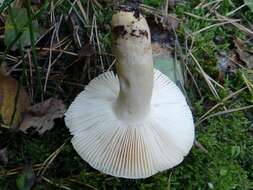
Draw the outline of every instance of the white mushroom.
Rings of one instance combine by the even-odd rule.
[[[112,20],[113,34],[113,48],[116,58],[117,76],[112,72],[106,72],[91,81],[86,87],[84,91],[79,94],[69,108],[65,115],[65,122],[70,131],[73,136],[72,143],[78,154],[94,168],[103,172],[114,176],[134,179],[139,178],[146,178],[160,171],[166,170],[179,164],[189,152],[193,144],[194,138],[194,126],[191,112],[183,95],[178,87],[166,76],[157,70],[153,69],[153,64],[150,33],[146,20],[143,16],[136,17],[133,12],[128,12],[120,11],[114,15]]]

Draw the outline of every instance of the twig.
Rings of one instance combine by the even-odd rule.
[[[185,12],[183,13],[189,16],[193,17],[197,19],[208,21],[214,21],[223,22],[228,20],[226,19],[211,19],[196,15],[189,12]],[[231,19],[231,21],[238,22],[242,19]]]
[[[240,24],[236,22],[230,21],[232,20],[228,18],[219,14],[220,13],[215,12],[216,16],[219,18],[225,19],[231,24],[235,26],[240,30],[251,35],[253,35],[253,31]]]
[[[78,54],[73,52],[72,52],[60,49],[52,48],[54,47],[50,48],[45,47],[43,48],[36,48],[36,50],[49,51],[62,53],[74,56],[76,56],[77,58]]]
[[[204,78],[210,89],[213,94],[216,98],[220,99],[220,98],[216,90],[211,82],[209,78],[211,76],[208,76],[199,63],[195,57],[190,51],[189,53],[190,55],[196,64]]]
[[[199,30],[192,33],[191,35],[195,36],[196,35],[200,33],[210,29],[211,28],[220,26],[228,24],[234,24],[234,23],[239,21],[237,20],[231,20],[233,21],[230,20],[228,21],[223,22],[219,23],[215,23],[217,24],[210,25]]]
[[[48,79],[50,74],[50,72],[52,65],[52,51],[51,47],[52,48],[55,36],[59,36],[57,35],[62,21],[63,15],[61,15],[59,22],[58,22],[52,35],[50,46],[49,56],[49,60],[48,67],[45,80],[44,87],[44,92],[46,92]],[[59,43],[59,38],[58,41]]]
[[[7,171],[4,171],[0,172],[0,177],[15,175],[20,174],[22,171],[23,167],[16,167],[18,168],[11,169]],[[43,169],[43,164],[35,164],[32,166],[34,171],[37,171]]]
[[[56,183],[49,179],[43,176],[41,176],[42,179],[48,183],[56,187],[67,190],[72,190],[72,189],[66,186]]]
[[[253,108],[253,105],[249,105],[249,106],[242,107],[240,108],[236,108],[228,110],[218,112],[210,115],[204,118],[195,124],[195,126],[199,126],[202,122],[213,117],[222,115],[235,112],[241,111]]]
[[[232,11],[226,14],[226,16],[230,16],[241,9],[246,6],[245,2],[244,4],[240,6]]]
[[[63,149],[66,143],[65,143],[62,145],[47,158],[43,163],[43,168],[37,172],[37,176],[41,176],[44,175],[44,174],[49,167],[50,165],[58,155]]]
[[[243,88],[237,91],[232,93],[226,97],[222,99],[219,103],[214,106],[203,115],[198,119],[201,120],[203,119],[210,113],[220,106],[224,104],[224,102],[225,102],[233,97],[237,95],[246,89],[248,88],[246,87]],[[199,122],[198,120],[197,124]]]
[[[196,139],[194,142],[194,145],[206,154],[208,154],[208,152],[201,143],[199,143]]]
[[[54,38],[56,33],[56,27],[55,30],[53,32],[51,39],[50,45],[49,58],[48,68],[47,71],[45,81],[43,91],[44,89],[44,93],[46,91],[47,83],[51,68],[52,57],[52,53],[51,49],[53,45]]]
[[[73,183],[75,183],[86,187],[87,188],[94,190],[98,190],[98,189],[88,184],[78,181],[74,179],[66,179],[69,181]]]
[[[105,69],[104,68],[103,57],[102,59],[101,52],[102,52],[101,49],[101,45],[99,39],[99,35],[97,29],[97,27],[95,27],[95,31],[97,44],[100,56],[99,54],[99,56],[101,64],[102,69],[103,73]],[[95,26],[97,26],[96,19],[96,15],[95,18]]]
[[[164,15],[166,19],[168,15],[169,1],[169,0],[166,0],[165,8],[164,11]]]
[[[31,0],[26,0],[26,4],[27,14],[30,21],[29,24],[30,39],[31,43],[31,48],[32,58],[36,73],[37,81],[38,84],[36,86],[37,92],[36,90],[37,95],[41,95],[43,97],[42,93],[42,89],[43,89],[41,76],[38,63],[37,61],[37,57],[35,49],[35,43],[34,30],[32,25],[32,21],[31,4]]]

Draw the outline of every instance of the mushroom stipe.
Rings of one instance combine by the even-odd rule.
[[[194,141],[194,127],[192,114],[182,93],[178,87],[166,76],[159,71],[153,68],[153,63],[150,34],[149,28],[145,19],[143,16],[135,17],[133,12],[120,11],[113,16],[112,23],[112,28],[124,28],[124,36],[121,29],[119,36],[113,32],[113,48],[116,58],[117,76],[112,72],[106,72],[93,79],[86,87],[84,91],[79,94],[69,108],[65,115],[65,122],[70,131],[73,136],[72,143],[78,154],[94,168],[108,174],[119,177],[135,179],[148,177],[158,172],[166,170],[175,166],[182,162],[185,156],[189,153]],[[137,31],[145,31],[145,33],[141,33]],[[130,35],[134,31],[135,35]]]

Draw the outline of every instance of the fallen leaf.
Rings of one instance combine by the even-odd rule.
[[[175,41],[170,37],[173,36],[169,34],[169,28],[164,25],[164,22],[160,23],[154,23],[154,22],[150,24],[151,26],[152,54],[153,52],[154,67],[166,75],[181,88],[184,86],[184,77],[181,65],[179,61],[174,59],[173,55],[172,57],[171,49],[173,49],[174,48],[170,45]],[[172,26],[175,27],[177,26]]]
[[[166,47],[161,47],[161,45],[160,44],[155,42],[156,43],[152,43],[152,47],[154,63],[154,67],[160,71],[167,76],[174,82],[181,85],[181,88],[184,84],[184,79],[182,69],[180,63],[180,62],[174,60],[174,59],[171,55],[170,51],[168,51]]]
[[[230,76],[231,76],[236,73],[237,65],[233,63],[236,63],[237,61],[237,55],[235,51],[231,51],[227,53],[225,53],[221,52],[216,55],[217,64],[217,68],[219,72],[219,74],[218,79],[219,83],[224,84],[225,76],[229,75]]]
[[[51,98],[43,102],[37,104],[29,108],[27,112],[24,115],[24,119],[21,124],[19,129],[25,133],[27,133],[27,130],[32,127],[41,135],[47,131],[53,128],[55,119],[63,117],[66,110],[65,105],[64,105],[62,100],[60,100],[53,98]]]
[[[16,180],[16,183],[18,190],[31,190],[34,185],[36,182],[36,177],[31,164],[28,164],[24,166],[22,173]]]
[[[22,34],[19,39],[12,47],[12,50],[14,50],[18,48],[18,47],[17,43],[20,43],[21,47],[29,46],[31,44],[30,37],[29,24],[28,26],[29,20],[29,19],[25,8],[12,8],[12,11],[13,21],[10,14],[9,14],[6,20],[5,25],[4,42],[6,46],[9,46],[20,32],[22,32]],[[39,26],[37,21],[35,19],[32,23],[34,33],[34,37],[36,40],[39,36]],[[15,28],[15,24],[16,26],[16,31]]]
[[[7,165],[8,161],[8,153],[7,148],[2,148],[4,149],[0,149],[0,164]]]
[[[244,43],[241,39],[237,38],[234,41],[234,42],[236,49],[237,52],[241,60],[245,63],[246,63],[246,64],[249,69],[253,69],[253,51],[246,48],[245,44]]]
[[[227,53],[222,53],[222,52],[216,55],[217,62],[217,66],[219,71],[225,74],[234,73],[236,68],[236,65],[233,63],[236,62],[236,55],[234,51],[232,51],[230,52],[226,54]]]
[[[14,127],[18,125],[21,122],[22,118],[22,113],[24,113],[30,105],[30,101],[28,96],[26,92],[23,88],[19,86],[18,82],[10,76],[8,76],[4,75],[0,70],[0,114],[2,122],[6,125],[8,125]]]

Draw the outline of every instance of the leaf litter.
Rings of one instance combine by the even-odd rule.
[[[4,73],[1,69],[0,72],[0,111],[1,119],[3,123],[4,124],[14,128],[18,126],[22,119],[22,114],[27,110],[30,105],[30,100],[28,95],[25,90],[15,79],[10,76],[4,74]]]
[[[154,63],[154,67],[159,70],[164,74],[166,75],[179,86],[182,87],[184,86],[184,78],[181,63],[173,57],[174,41],[172,31],[173,30],[175,30],[178,25],[176,24],[174,19],[170,20],[168,19],[166,24],[164,24],[164,20],[161,20],[161,22],[153,23],[149,24],[151,25],[151,29],[152,47]],[[172,27],[167,27],[170,26]]]
[[[253,48],[247,48],[246,44],[240,38],[236,38],[235,40],[234,38],[234,44],[236,48],[236,50],[242,62],[246,63],[247,68],[252,69],[253,69]]]
[[[6,20],[5,25],[4,42],[6,46],[9,46],[15,38],[19,33],[23,33],[22,34],[17,42],[12,46],[12,50],[16,50],[18,47],[17,43],[21,43],[20,44],[22,48],[28,46],[32,45],[31,44],[30,34],[29,27],[28,22],[29,24],[29,19],[25,8],[19,8],[15,7],[17,8],[12,8],[12,10],[11,14],[8,15]],[[36,40],[39,36],[39,25],[37,21],[35,20],[33,22],[32,20],[32,25],[34,32],[34,36]]]
[[[51,98],[45,101],[34,105],[30,107],[26,113],[24,114],[24,118],[21,124],[19,129],[25,133],[28,133],[28,129],[32,128],[41,135],[45,133],[47,131],[53,128],[54,124],[54,120],[58,118],[62,118],[63,117],[66,110],[66,108],[62,100],[59,100],[55,98]]]

